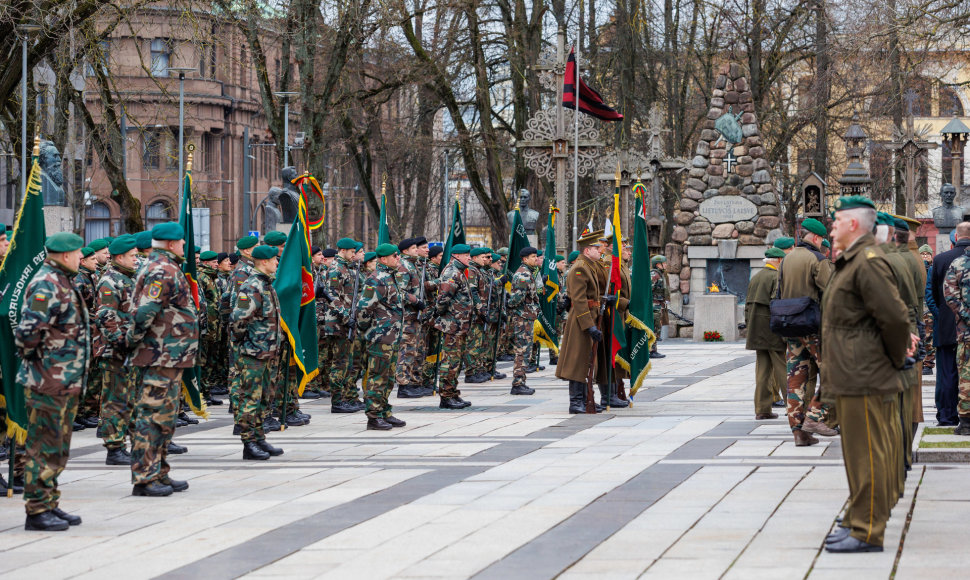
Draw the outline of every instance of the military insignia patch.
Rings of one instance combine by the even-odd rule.
[[[149,297],[153,299],[157,299],[160,295],[162,287],[161,281],[155,280],[149,287],[148,293]]]
[[[877,257],[877,254],[871,249],[867,249],[866,254],[866,258],[868,259],[872,259]]]
[[[373,297],[375,292],[375,288],[373,286],[369,285],[365,288],[364,293],[364,297],[368,299],[372,298]]]
[[[30,309],[39,312],[47,313],[48,309],[48,303],[47,296],[43,294],[35,294],[31,302]]]

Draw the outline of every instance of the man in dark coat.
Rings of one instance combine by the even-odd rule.
[[[950,266],[955,259],[963,255],[970,245],[970,222],[962,222],[957,225],[955,232],[955,247],[936,256],[933,261],[930,286],[927,298],[933,298],[927,303],[934,317],[933,339],[937,355],[936,361],[937,375],[935,397],[938,426],[953,426],[958,424],[957,404],[958,382],[958,373],[956,361],[957,338],[956,331],[956,319],[951,309],[946,307],[946,302],[943,293],[945,277]]]
[[[778,268],[785,255],[784,251],[774,246],[765,251],[765,267],[751,278],[748,286],[745,309],[745,320],[747,327],[746,349],[756,351],[756,387],[754,397],[756,420],[776,419],[778,415],[771,410],[772,403],[783,393],[787,393],[787,375],[785,358],[786,344],[785,340],[770,330],[770,301],[776,295],[778,280]]]

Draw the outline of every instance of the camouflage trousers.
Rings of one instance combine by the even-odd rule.
[[[464,332],[442,333],[439,370],[438,368],[440,386],[439,393],[442,398],[452,398],[460,396],[460,392],[457,388],[457,381],[465,350],[467,337]]]
[[[100,410],[100,397],[103,389],[104,375],[100,368],[100,363],[101,357],[91,360],[91,365],[87,377],[87,381],[83,395],[80,401],[76,417],[83,418],[98,417]]]
[[[961,417],[966,418],[970,418],[970,344],[963,342],[958,342],[956,358],[958,373],[958,395],[957,414]]]
[[[333,354],[332,343],[327,335],[320,334],[318,340],[318,364],[320,371],[318,375],[307,387],[308,390],[319,392],[330,392],[330,374],[329,370],[334,361]]]
[[[489,323],[485,328],[484,344],[485,350],[481,371],[489,373],[495,368],[495,359],[498,354],[496,349],[499,329],[497,323]]]
[[[513,378],[512,386],[525,386],[526,382],[526,368],[529,362],[527,358],[530,354],[533,343],[533,335],[534,319],[529,319],[516,316],[510,317],[510,325],[513,330],[514,352],[515,359],[514,363]]]
[[[273,411],[280,413],[282,418],[299,411],[299,396],[298,392],[299,378],[299,371],[297,365],[290,366],[289,363],[292,357],[292,348],[285,339],[275,366],[276,373],[271,382],[268,399],[272,404],[266,408],[265,412],[267,416]]]
[[[484,372],[486,347],[486,335],[484,326],[481,321],[476,319],[472,324],[468,332],[465,345],[464,358],[464,369],[466,378],[474,374]]]
[[[209,399],[213,388],[220,386],[221,382],[222,369],[222,365],[220,361],[221,349],[221,343],[217,340],[210,340],[202,339],[200,346],[201,353],[200,362],[201,380],[199,386],[203,400]]]
[[[240,437],[243,442],[258,441],[265,439],[263,428],[263,417],[270,404],[268,397],[271,380],[271,374],[275,370],[268,360],[261,360],[242,354],[236,361],[235,372],[239,379],[237,394],[237,404],[234,411],[235,424],[240,426]]]
[[[925,326],[925,336],[924,343],[926,346],[926,354],[923,360],[923,367],[933,370],[935,366],[936,354],[936,349],[933,345],[933,329],[934,319],[932,313],[928,311],[923,314],[923,322]]]
[[[499,356],[506,355],[514,355],[514,350],[512,324],[506,323],[501,327],[500,332],[498,354]]]
[[[401,385],[422,385],[424,381],[426,351],[424,327],[416,316],[407,315],[404,320],[403,329],[399,345],[400,349],[397,358],[397,365],[394,380]]]
[[[358,336],[355,340],[354,351],[351,370],[352,380],[352,395],[356,401],[361,396],[361,392],[357,386],[357,381],[363,381],[366,379],[369,355],[367,349],[368,343]]]
[[[47,395],[38,393],[30,389],[25,389],[26,406],[30,411],[28,416],[24,476],[24,498],[26,502],[26,513],[31,516],[57,508],[60,495],[58,488],[58,477],[63,471],[69,458],[73,422],[78,406],[78,395]]]
[[[441,345],[441,337],[440,332],[431,327],[426,333],[426,347],[427,357],[425,358],[423,376],[423,385],[434,387],[437,365],[437,358]]]
[[[104,377],[100,399],[101,403],[100,415],[101,419],[97,435],[103,439],[105,447],[110,450],[125,447],[125,442],[128,435],[135,401],[135,370],[139,367],[125,367],[124,361],[113,358],[102,358],[97,362]]]
[[[331,336],[333,359],[333,363],[330,369],[331,401],[334,404],[353,401],[357,399],[356,379],[357,375],[354,369],[354,350],[355,342],[349,340],[344,336]]]
[[[787,414],[792,431],[799,430],[806,419],[810,419],[824,423],[832,411],[831,405],[821,402],[819,391],[815,392],[810,401],[806,402],[808,396],[806,387],[811,373],[818,373],[819,358],[820,352],[818,335],[787,340],[786,364],[787,376]],[[809,408],[806,412],[806,403]]]
[[[161,367],[145,367],[142,371],[141,379],[136,388],[136,401],[131,431],[132,445],[132,483],[137,484],[145,484],[158,480],[168,474],[170,468],[167,462],[167,449],[174,433],[181,379],[184,369]]]
[[[384,345],[379,343],[367,344],[367,364],[366,381],[364,387],[364,399],[366,406],[366,414],[368,418],[385,418],[391,415],[393,409],[388,400],[389,393],[393,390],[395,379],[395,368],[398,362],[398,350],[396,345]]]

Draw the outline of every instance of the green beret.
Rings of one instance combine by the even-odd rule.
[[[95,250],[87,246],[86,246],[82,248],[81,249],[82,258],[87,258],[91,256],[95,253]]]
[[[923,244],[925,245],[920,246],[918,250],[919,253],[928,253],[932,254],[933,253],[931,247],[927,244]]]
[[[765,258],[785,258],[785,253],[782,249],[775,247],[769,247],[765,252]]]
[[[152,245],[152,232],[148,230],[135,234],[136,246],[139,250],[143,250],[150,249]]]
[[[399,250],[396,245],[388,243],[380,244],[376,249],[376,253],[377,257],[385,257],[397,254]]]
[[[176,222],[166,222],[154,226],[152,230],[152,240],[169,241],[175,241],[184,239],[184,231],[181,225]]]
[[[825,227],[821,222],[814,218],[808,218],[802,221],[801,227],[806,230],[814,234],[821,236],[827,235],[827,231]]]
[[[895,229],[904,231],[909,232],[909,227],[906,221],[902,219],[898,218],[893,218],[893,224]]]
[[[364,248],[364,243],[359,241],[358,241],[356,242],[355,243],[355,251],[359,251]]]
[[[218,256],[217,252],[211,251],[205,251],[200,254],[200,260],[203,261],[215,260]]]
[[[894,227],[894,221],[893,217],[889,214],[885,212],[876,212],[876,225],[884,225]]]
[[[338,240],[336,245],[339,250],[346,250],[350,249],[357,250],[357,242],[350,238],[342,238]]]
[[[79,236],[71,232],[59,232],[47,237],[45,243],[45,247],[49,253],[59,253],[68,252],[80,249],[84,246],[84,240]]]
[[[91,248],[95,252],[99,251],[107,247],[108,247],[108,241],[104,238],[100,238],[102,239],[97,239],[91,242],[87,247]]]
[[[471,249],[469,245],[465,244],[455,244],[451,249],[451,254],[453,255],[462,254],[466,254],[470,253]]]
[[[826,239],[827,240],[823,240],[821,245],[826,248],[830,248],[831,246],[830,242]]]
[[[366,263],[377,258],[377,253],[372,251],[370,252],[365,253],[364,257],[363,262]]]
[[[555,257],[554,259],[558,262],[564,261],[566,259],[564,256],[560,255],[555,255]]]
[[[277,231],[272,231],[265,234],[263,243],[272,246],[281,246],[285,244],[287,237],[284,233]]]
[[[490,254],[492,249],[485,247],[477,247],[470,250],[470,256],[475,257],[485,254]],[[453,253],[455,253],[454,251],[453,249]]]
[[[506,247],[502,247],[497,250],[498,254],[504,257],[507,257],[509,253],[509,249]]]
[[[841,196],[834,202],[834,211],[863,208],[876,209],[874,202],[870,199],[861,195]]]
[[[249,236],[249,235],[241,238],[237,241],[236,246],[238,249],[243,250],[255,247],[258,243],[258,238],[254,236]]]
[[[504,258],[502,258],[502,256],[497,253],[493,252],[492,251],[491,258],[493,262],[497,262]]]
[[[273,246],[261,245],[255,248],[252,253],[253,259],[264,260],[271,259],[277,256],[278,252],[278,248]]]
[[[568,262],[572,263],[573,262],[577,259],[579,255],[579,251],[577,250],[573,250],[568,256]]]
[[[650,261],[651,265],[655,265],[659,263],[666,263],[667,261],[666,257],[662,255],[657,255],[653,257],[652,257]]]
[[[781,237],[776,239],[774,243],[774,247],[784,250],[794,247],[795,243],[794,238],[788,237]]]
[[[108,247],[110,255],[118,255],[123,254],[135,248],[137,244],[136,236],[129,234],[125,234],[114,239]]]

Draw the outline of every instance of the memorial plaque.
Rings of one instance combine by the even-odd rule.
[[[701,216],[706,218],[713,223],[724,223],[751,220],[757,216],[757,206],[746,198],[730,195],[719,195],[707,199],[700,203],[699,212]]]

